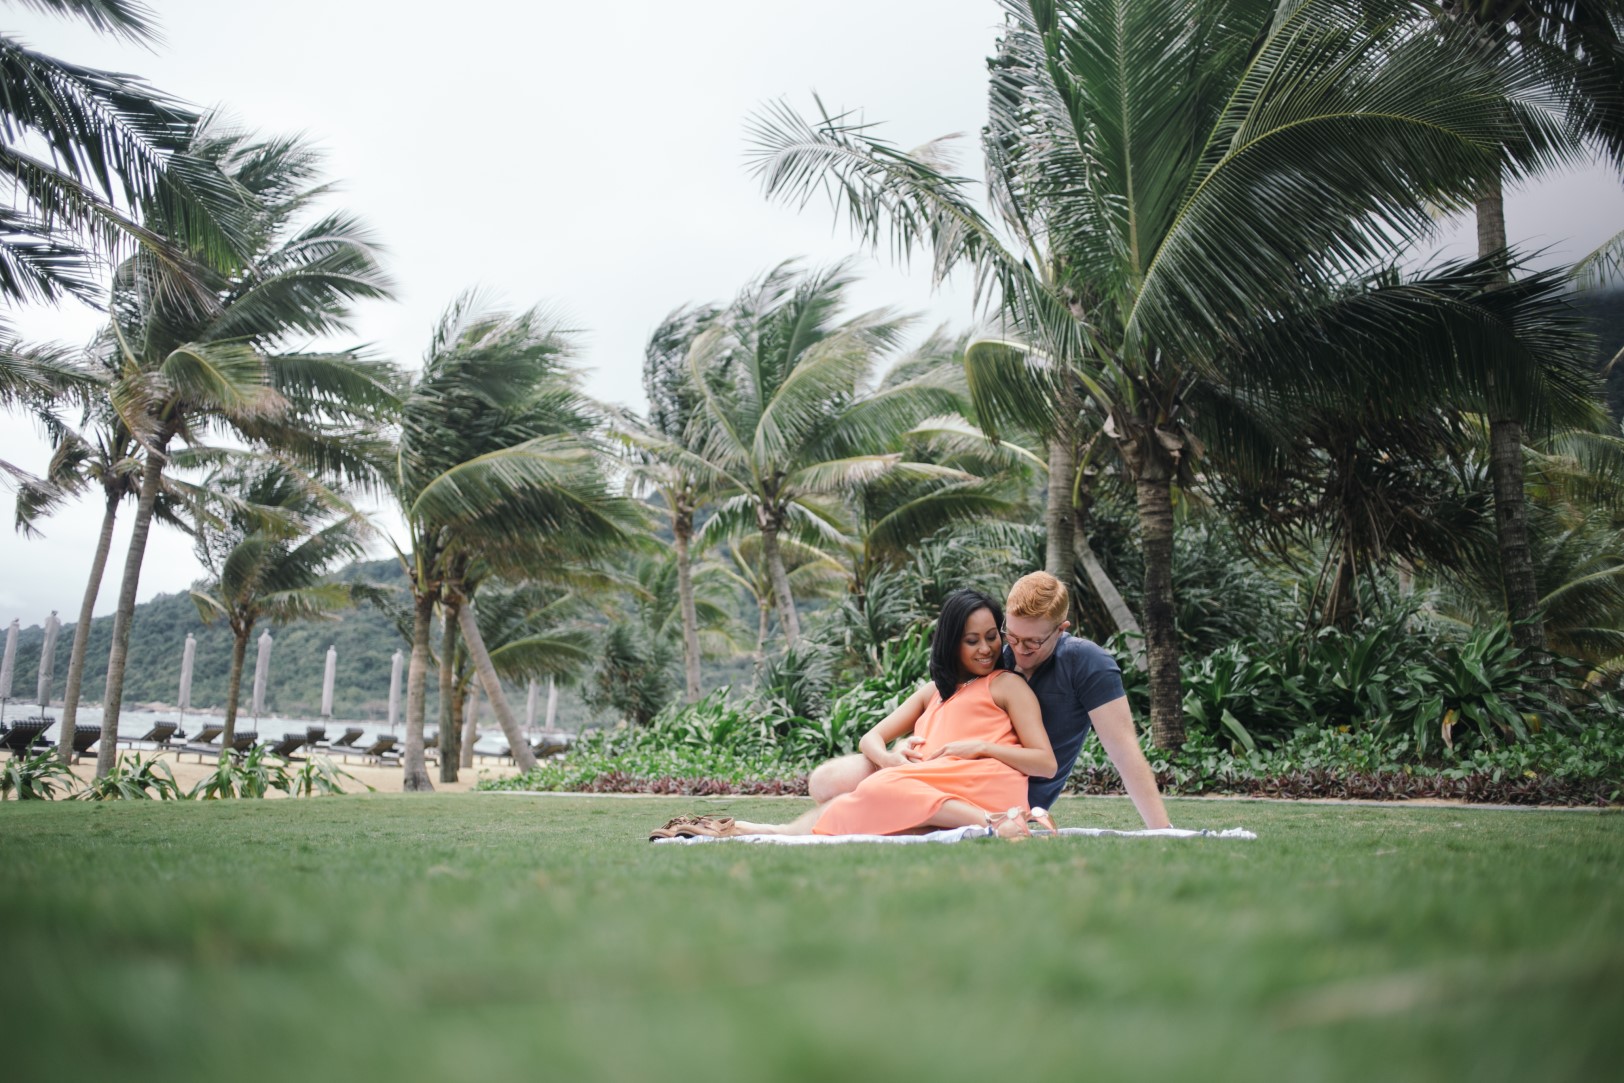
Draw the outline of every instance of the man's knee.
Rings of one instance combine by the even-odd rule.
[[[808,778],[809,796],[818,804],[823,804],[835,797],[851,791],[877,768],[863,754],[854,754],[827,761],[814,768]]]

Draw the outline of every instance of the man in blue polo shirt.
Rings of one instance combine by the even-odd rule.
[[[1115,659],[1092,641],[1070,635],[1065,617],[1070,602],[1065,587],[1054,576],[1039,571],[1023,577],[1012,587],[1006,603],[1003,662],[1025,677],[1038,699],[1059,769],[1054,778],[1029,780],[1029,806],[1049,808],[1062,791],[1090,728],[1096,733],[1148,829],[1171,826],[1156,781],[1138,743],[1135,726]],[[865,757],[859,754],[827,762],[815,769],[809,779],[809,794],[819,805],[853,788],[877,767]],[[896,747],[906,755],[911,755],[911,738]]]

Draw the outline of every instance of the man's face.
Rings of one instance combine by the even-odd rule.
[[[1052,655],[1060,638],[1060,633],[1069,628],[1069,622],[1056,623],[1040,618],[1008,616],[1005,621],[1006,639],[1011,648],[1017,669],[1023,673],[1030,673],[1047,661]]]

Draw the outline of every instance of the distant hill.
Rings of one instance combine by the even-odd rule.
[[[366,721],[386,718],[392,655],[398,649],[409,658],[410,647],[388,615],[372,604],[345,612],[332,622],[302,621],[270,629],[274,641],[267,692],[267,711],[277,715],[318,717],[327,646],[337,647],[334,718]],[[197,640],[192,691],[194,709],[222,711],[226,698],[232,636],[225,624],[204,625],[188,593],[161,595],[136,607],[123,702],[133,707],[152,702],[172,704],[177,700],[182,653],[188,632]],[[41,624],[21,629],[13,690],[13,701],[27,704],[35,697],[44,631]],[[99,702],[104,690],[112,621],[110,616],[93,621],[84,684],[84,702]],[[345,581],[364,581],[395,590],[406,605],[404,574],[396,561],[388,560],[353,564],[335,577]],[[569,688],[560,689],[558,724],[570,730],[598,720]],[[65,623],[58,637],[51,701],[61,704],[74,625]],[[240,709],[246,711],[250,704],[256,648],[250,643],[245,669]],[[431,667],[428,686],[430,723],[434,723],[438,693],[437,675]],[[523,718],[525,689],[509,689],[510,702]],[[488,708],[482,708],[481,725],[495,724]]]

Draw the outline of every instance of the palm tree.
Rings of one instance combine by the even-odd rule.
[[[938,274],[968,262],[982,282],[996,287],[1010,329],[1038,350],[989,347],[987,371],[1021,370],[1042,355],[1046,379],[981,385],[976,409],[983,422],[999,423],[998,395],[1008,395],[1028,419],[1051,413],[1060,432],[1082,402],[1093,400],[1135,486],[1145,563],[1145,617],[1153,731],[1163,748],[1183,743],[1172,583],[1173,490],[1194,480],[1189,392],[1199,380],[1234,380],[1231,344],[1263,322],[1396,251],[1404,240],[1430,228],[1435,208],[1462,206],[1493,167],[1506,131],[1505,95],[1492,71],[1418,27],[1371,18],[1373,8],[1309,0],[1061,0],[1051,3],[1004,0],[1008,26],[991,66],[992,89],[985,146],[992,200],[1008,230],[997,230],[967,199],[968,181],[944,173],[939,148],[909,155],[872,136],[866,125],[826,114],[809,124],[781,105],[757,118],[759,168],[769,193],[801,200],[823,187],[867,240],[889,234],[897,250],[931,247]]]
[[[494,311],[472,293],[456,300],[440,320],[420,372],[405,396],[390,486],[410,529],[410,550],[395,546],[413,592],[414,612],[404,764],[406,790],[432,790],[424,762],[423,736],[430,625],[436,604],[444,604],[447,623],[457,627],[521,770],[535,763],[505,696],[478,622],[473,593],[480,582],[495,575],[518,583],[547,560],[591,560],[619,545],[636,516],[631,504],[609,492],[600,450],[588,438],[600,423],[598,410],[578,391],[576,373],[567,365],[572,347],[569,333],[537,308],[515,315]]]
[[[11,193],[0,205],[0,295],[13,300],[56,300],[67,294],[97,305],[103,300],[96,270],[98,258],[139,243],[170,271],[170,285],[204,310],[214,306],[206,285],[188,269],[187,252],[202,252],[215,261],[245,253],[253,197],[230,183],[212,162],[190,154],[200,115],[132,76],[79,66],[31,50],[9,35],[0,34],[0,171]],[[126,0],[29,0],[30,5],[78,19],[99,30],[137,42],[152,42],[156,31],[144,6]],[[164,228],[136,219],[127,208],[153,209]],[[48,159],[30,152],[30,142],[50,148]]]
[[[233,641],[221,747],[230,747],[234,737],[246,649],[260,620],[284,623],[288,621],[330,619],[334,612],[350,607],[356,599],[356,586],[326,579],[338,566],[362,553],[364,520],[352,513],[333,519],[333,497],[273,460],[246,466],[235,465],[214,473],[204,485],[217,506],[199,520],[195,550],[209,577],[190,593],[205,624],[222,618],[231,630]]]
[[[579,597],[569,594],[560,595],[533,584],[482,590],[477,614],[481,635],[490,652],[492,666],[504,681],[522,681],[544,678],[555,680],[577,677],[590,659],[587,625],[579,620],[584,608]],[[442,782],[457,782],[457,767],[472,765],[471,745],[460,744],[467,708],[476,692],[477,671],[473,657],[465,649],[454,652],[450,722],[442,718],[440,757]]]
[[[782,539],[793,536],[805,544],[839,547],[847,534],[837,497],[854,486],[897,469],[902,459],[885,445],[916,422],[954,408],[954,395],[932,374],[879,390],[870,387],[877,354],[896,345],[904,322],[881,310],[836,320],[853,279],[846,264],[808,273],[784,263],[745,288],[724,314],[696,340],[689,354],[702,407],[697,450],[681,459],[729,495],[702,531],[702,540],[758,534],[781,626],[791,647],[800,639],[800,624],[782,550]]]
[[[1441,12],[1447,21],[1467,26],[1471,44],[1484,47],[1518,77],[1542,84],[1554,97],[1568,141],[1553,138],[1552,132],[1535,127],[1506,141],[1505,169],[1523,172],[1546,164],[1564,150],[1570,158],[1584,142],[1599,148],[1615,168],[1624,167],[1624,5],[1615,0],[1441,0],[1417,5],[1428,16]],[[1491,470],[1505,602],[1515,641],[1547,677],[1551,674],[1534,557],[1529,545],[1523,463],[1528,404],[1514,395],[1494,395],[1490,411]],[[1508,247],[1502,173],[1497,169],[1486,181],[1475,203],[1479,257],[1499,256]]]
[[[652,334],[645,353],[643,385],[650,404],[646,427],[631,423],[620,426],[620,436],[635,450],[629,471],[638,491],[659,495],[672,533],[683,645],[684,693],[686,702],[697,702],[702,694],[700,671],[701,652],[699,620],[695,601],[692,564],[696,513],[715,495],[706,487],[711,475],[695,469],[686,459],[693,449],[699,403],[688,358],[693,341],[716,320],[721,310],[713,306],[679,308],[666,317]],[[681,451],[667,454],[667,447]]]
[[[208,311],[177,297],[169,267],[145,247],[115,271],[110,304],[111,403],[145,452],[136,512],[115,615],[105,697],[98,775],[112,769],[130,632],[146,539],[176,439],[196,446],[213,432],[296,459],[315,472],[354,479],[371,478],[377,456],[370,430],[397,404],[392,368],[350,352],[320,353],[291,348],[293,340],[344,329],[353,299],[387,297],[388,285],[365,229],[352,216],[331,213],[303,226],[298,221],[326,188],[314,182],[318,157],[298,138],[258,142],[216,123],[205,127],[190,144],[190,154],[217,165],[255,204],[249,259],[223,265],[195,264],[191,271],[210,286],[218,303]],[[148,221],[162,220],[164,208],[152,207]]]

